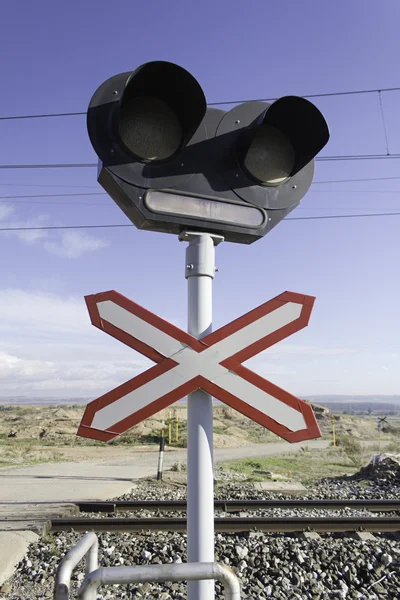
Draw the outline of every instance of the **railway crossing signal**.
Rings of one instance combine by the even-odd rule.
[[[207,106],[202,88],[192,75],[177,65],[162,60],[144,64],[134,71],[115,75],[100,85],[91,99],[87,113],[87,127],[91,143],[99,159],[98,182],[138,229],[176,234],[187,243],[185,276],[188,280],[188,334],[115,292],[107,292],[85,298],[93,324],[151,359],[157,365],[87,405],[77,435],[107,441],[188,394],[187,538],[188,562],[214,562],[214,525],[212,396],[228,404],[282,437],[292,442],[321,436],[312,407],[244,367],[243,362],[307,325],[315,298],[286,292],[212,334],[212,281],[215,275],[215,246],[222,241],[250,244],[263,237],[296,207],[311,185],[314,171],[314,158],[328,142],[329,132],[324,117],[314,105],[303,98],[288,95],[273,102],[247,102],[226,111]],[[212,600],[214,596],[212,581],[188,581],[188,600]]]
[[[218,330],[199,340],[143,308],[115,291],[85,297],[92,324],[158,364],[87,405],[77,435],[107,441],[127,431],[131,427],[198,389],[202,389],[290,442],[300,441],[321,436],[311,405],[295,397],[243,366],[242,363],[297,331],[307,326],[315,298],[289,292],[285,292]]]
[[[328,142],[329,130],[323,115],[311,102],[297,96],[287,96],[272,102],[246,102],[226,111],[207,106],[202,88],[193,76],[180,66],[163,61],[145,63],[134,71],[115,75],[101,84],[92,97],[87,114],[87,127],[91,142],[99,159],[98,181],[131,221],[140,229],[177,234],[189,230],[223,235],[226,241],[249,244],[264,236],[296,207],[311,185],[314,171],[314,158]]]

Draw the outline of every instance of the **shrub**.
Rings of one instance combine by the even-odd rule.
[[[358,466],[362,465],[366,458],[366,453],[361,443],[358,439],[351,436],[342,435],[337,437],[336,445],[341,448],[344,453],[348,458],[354,465]]]

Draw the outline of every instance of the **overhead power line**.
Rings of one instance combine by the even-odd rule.
[[[61,168],[59,169],[76,168],[98,168],[98,163],[54,163],[52,164],[44,163],[42,164],[22,164],[0,165],[0,170],[15,169],[54,169]],[[392,159],[400,159],[400,154],[373,154],[369,155],[342,155],[330,156],[316,157],[315,161],[336,161],[369,160]]]
[[[8,183],[0,183],[0,188],[1,186],[16,187],[40,187],[63,188],[91,188],[89,189],[97,188],[98,190],[99,185],[90,185],[66,184],[68,185],[60,184],[40,184]]]
[[[99,185],[82,185],[74,184],[76,185],[68,184],[70,185],[58,184],[33,184],[13,183],[0,183],[0,187],[2,186],[17,187],[39,187],[62,188],[81,188],[98,189]],[[374,181],[400,180],[400,176],[391,176],[389,177],[366,178],[346,179],[341,179],[318,181],[313,181],[311,185],[322,184],[326,184],[355,182]],[[336,190],[339,191],[344,191],[342,190]]]
[[[62,117],[79,116],[86,115],[86,111],[84,112],[79,111],[79,112],[52,113],[36,114],[24,115],[6,116],[0,117],[0,121],[26,119],[52,118],[53,117]]]
[[[109,195],[105,192],[84,192],[80,193],[77,192],[73,193],[49,194],[20,195],[8,195],[0,196],[0,199],[10,199],[31,198],[46,198],[69,197],[92,196],[105,195]]]
[[[399,180],[400,176],[391,176],[389,177],[366,178],[348,179],[325,180],[323,181],[314,181],[313,180],[312,185],[319,184],[325,184],[340,183],[345,182],[343,183],[354,182],[374,181],[395,180]]]
[[[23,227],[8,227],[0,228],[0,231],[28,231],[51,230],[83,229],[102,229],[119,228],[134,227],[134,224],[108,224],[104,225],[82,225],[60,226]],[[365,213],[361,214],[339,215],[310,216],[300,217],[293,217],[285,218],[284,221],[311,220],[336,219],[366,217],[400,216],[400,212],[387,212],[383,213]]]
[[[360,214],[338,215],[333,215],[313,216],[297,217],[293,217],[285,218],[284,221],[305,220],[328,219],[338,219],[349,218],[368,217],[372,217],[395,216],[400,216],[400,212],[386,212],[384,213],[366,213]]]
[[[376,93],[389,92],[400,91],[400,87],[394,87],[392,88],[381,88],[358,90],[340,92],[336,92],[317,94],[304,95],[300,97],[308,99],[312,98],[329,97],[341,96],[350,95],[360,95],[365,94]],[[272,98],[266,98],[241,100],[229,101],[217,102],[209,103],[209,106],[217,105],[221,105],[238,104],[255,101],[264,102],[273,101],[277,99],[277,97]]]
[[[53,164],[26,164],[4,165],[0,165],[0,169],[4,170],[9,169],[42,169],[65,168],[91,168],[99,166],[97,163],[55,163]]]
[[[323,193],[333,194],[350,193],[367,193],[386,194],[384,193],[393,194],[399,194],[400,196],[400,190],[365,190],[352,190],[344,189],[334,190],[330,190],[322,189],[324,190],[315,189],[314,190],[310,190],[310,192],[322,194]]]
[[[364,94],[389,92],[400,91],[400,87],[392,87],[390,88],[381,88],[358,90],[351,90],[340,92],[336,92],[306,95],[300,96],[304,98],[316,98],[342,96],[351,95],[360,95]],[[10,120],[27,119],[49,118],[66,117],[83,116],[87,114],[86,111],[75,111],[73,112],[39,113],[40,114],[1,116],[0,121]],[[278,98],[274,97],[275,98],[260,98],[256,99],[234,100],[216,102],[208,103],[209,106],[218,106],[225,105],[240,104],[254,101],[263,102],[273,101]]]
[[[0,201],[13,200],[9,204],[17,203],[22,199],[62,198],[67,197],[79,197],[104,196],[110,197],[106,192],[75,192],[73,193],[36,194],[28,195],[0,195]],[[355,193],[396,194],[400,195],[400,190],[342,190],[310,190],[310,192],[322,194],[323,193],[333,194],[350,193]],[[107,206],[103,203],[100,204],[86,203],[86,205],[101,206]],[[59,201],[50,204],[56,205],[61,204]]]
[[[324,156],[315,158],[316,161],[334,161],[369,160],[392,159],[396,159],[400,158],[400,154],[392,154],[379,154],[357,155],[350,155]]]

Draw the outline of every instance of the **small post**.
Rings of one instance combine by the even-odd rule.
[[[164,430],[163,428],[162,433],[160,440],[159,455],[158,466],[157,477],[157,481],[162,481],[163,463],[164,451],[165,439],[164,434]]]
[[[332,430],[333,442],[333,446],[336,447],[336,440],[335,423],[335,418],[333,414],[331,415],[332,425]]]
[[[169,445],[171,445],[172,433],[172,414],[170,410],[168,413],[168,441]]]
[[[177,444],[179,440],[179,430],[178,415],[176,415],[176,431],[175,440]]]

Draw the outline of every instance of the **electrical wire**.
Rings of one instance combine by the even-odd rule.
[[[285,218],[284,221],[297,220],[305,220],[328,219],[337,219],[348,218],[367,217],[371,217],[394,216],[400,216],[400,212],[387,212],[385,213],[367,213],[361,214],[339,215],[332,215],[316,216],[294,217]]]
[[[13,183],[0,183],[0,188],[1,186],[16,187],[47,187],[56,188],[54,187],[61,188],[89,188],[93,189],[94,188],[98,189],[98,185],[80,185],[74,184],[76,185],[68,184],[70,185],[58,184],[33,184]]]
[[[347,155],[328,156],[316,157],[314,160],[322,162],[325,161],[341,161],[364,160],[369,160],[392,159],[396,159],[400,158],[400,154],[371,154],[367,155]]]
[[[388,92],[400,91],[400,87],[394,87],[392,88],[381,88],[361,90],[338,92],[304,95],[300,97],[308,99],[310,98],[331,97],[349,95],[377,93]],[[238,104],[250,102],[268,102],[273,101],[277,99],[277,97],[273,98],[266,98],[254,99],[217,102],[209,103],[208,106],[219,105],[223,105]]]
[[[104,192],[85,192],[79,193],[75,192],[75,193],[48,194],[23,195],[8,195],[0,196],[0,199],[9,199],[30,198],[45,198],[68,197],[92,196],[105,195],[109,195]]]
[[[4,165],[0,165],[0,169],[41,169],[64,168],[90,168],[97,167],[99,163],[56,163],[52,164],[26,164]]]
[[[391,176],[389,177],[366,178],[348,179],[327,180],[321,181],[316,181],[312,182],[312,185],[319,184],[327,184],[347,182],[361,182],[368,181],[399,180],[400,176]]]
[[[319,193],[333,193],[337,194],[344,193],[374,193],[379,194],[383,193],[383,194],[387,193],[392,194],[399,194],[400,196],[400,190],[346,190],[342,189],[336,190],[330,190],[322,189],[324,190],[314,189],[316,190],[311,190],[308,192]]]
[[[45,164],[24,164],[4,165],[0,165],[0,170],[15,169],[51,169],[62,168],[60,169],[69,168],[91,168],[98,167],[98,163],[57,163],[49,164],[43,163]],[[370,160],[391,159],[400,159],[400,154],[372,154],[370,155],[343,155],[316,157],[315,160],[323,162],[334,161]]]
[[[336,92],[317,94],[303,95],[302,98],[315,98],[330,97],[350,95],[358,95],[376,93],[380,94],[384,92],[389,92],[400,91],[400,87],[393,87],[389,88],[382,88]],[[83,116],[88,113],[85,111],[78,111],[74,112],[67,112],[49,113],[25,115],[6,116],[0,117],[0,121],[24,119],[50,118],[55,117],[64,117]],[[234,100],[208,103],[208,106],[231,105],[252,102],[267,102],[276,100],[276,98],[260,98],[258,99]]]
[[[28,231],[51,230],[83,229],[102,229],[134,227],[134,224],[107,224],[105,225],[82,225],[60,226],[25,227],[10,227],[0,228],[0,231]],[[384,213],[365,213],[361,214],[339,215],[312,216],[298,217],[292,217],[286,218],[282,221],[312,220],[335,219],[367,217],[399,216],[400,216],[400,212],[388,212]]]
[[[7,206],[22,205],[20,204],[29,205],[45,205],[54,207],[63,206],[81,206],[100,207],[109,209],[110,208],[116,208],[116,204],[109,202],[110,203],[101,202],[103,203],[85,202],[72,202],[70,201],[66,202],[34,201],[36,200],[30,201],[19,200],[12,202],[7,202],[0,200],[0,204],[7,204]],[[295,210],[314,210],[318,211],[343,210],[391,210],[395,207],[390,207],[384,208],[381,206],[378,208],[373,208],[366,206],[352,206],[348,207],[344,206],[324,207],[316,207],[298,206]]]
[[[17,187],[37,187],[66,188],[83,188],[98,189],[98,185],[80,185],[48,184],[33,184],[11,183],[0,183],[0,187],[2,186]],[[367,178],[345,179],[328,180],[320,181],[313,181],[311,185],[322,184],[345,183],[352,182],[377,181],[400,180],[400,176],[390,176],[388,177]],[[336,190],[339,191],[345,191],[343,190]]]
[[[39,194],[25,195],[0,195],[0,203],[8,200],[12,200],[11,204],[17,203],[32,204],[49,204],[56,205],[64,203],[58,201],[54,202],[37,202],[33,201],[29,202],[20,202],[21,199],[55,198],[74,197],[79,197],[104,196],[110,197],[106,192],[76,192],[74,193]],[[331,194],[352,193],[361,193],[390,194],[396,194],[400,195],[400,190],[344,190],[310,190],[309,193],[316,193],[320,194],[325,193]],[[83,204],[97,206],[106,206],[105,203],[78,203],[77,204]],[[75,204],[72,201],[71,204]]]

